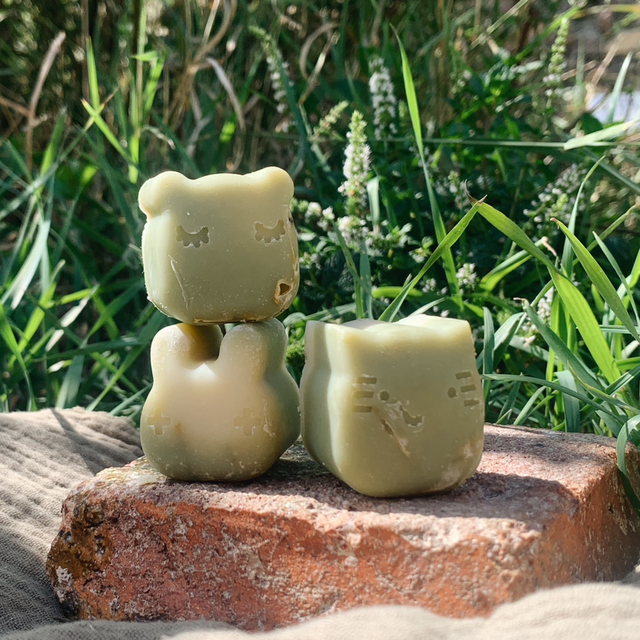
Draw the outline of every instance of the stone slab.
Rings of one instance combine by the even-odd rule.
[[[615,460],[615,441],[601,437],[486,425],[485,453],[478,471],[464,486],[449,494],[405,499],[373,499],[357,494],[313,462],[297,444],[267,474],[256,481],[232,484],[190,483],[168,480],[153,470],[142,458],[122,468],[107,469],[71,492],[64,504],[61,528],[51,547],[47,568],[56,594],[68,616],[87,619],[146,620],[216,619],[247,630],[270,629],[334,611],[375,604],[419,605],[441,615],[460,617],[487,615],[499,604],[512,601],[541,588],[586,581],[618,580],[634,567],[640,551],[640,522],[625,497]],[[639,468],[640,456],[630,448],[629,468]]]

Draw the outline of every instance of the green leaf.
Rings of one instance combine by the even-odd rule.
[[[569,139],[564,145],[564,150],[566,151],[592,145],[594,143],[619,137],[624,134],[627,130],[640,121],[640,119],[635,119],[626,122],[611,126],[605,129],[582,136]]]
[[[373,302],[371,270],[369,259],[364,241],[362,243],[359,263],[360,269],[360,278],[362,289],[363,306],[365,311],[365,316],[370,319],[373,319],[373,315],[372,302]]]
[[[436,238],[441,245],[445,237],[446,230],[433,187],[424,152],[424,147],[417,99],[409,62],[398,33],[394,30],[401,54],[404,85],[411,122],[426,183],[430,207],[433,219]],[[458,305],[462,308],[462,303],[453,256],[449,248],[443,255],[443,263],[450,290]]]
[[[555,267],[547,257],[519,226],[498,210],[487,204],[481,201],[476,201],[473,197],[471,201],[478,204],[478,212],[491,224],[505,235],[517,245],[536,258],[551,270],[555,270]]]
[[[554,270],[550,269],[555,287],[561,297],[564,304],[580,333],[589,351],[606,379],[610,383],[614,382],[620,374],[606,341],[603,336],[598,323],[588,303],[584,297],[572,282]]]
[[[512,339],[516,334],[523,322],[525,315],[523,312],[511,315],[499,328],[495,333],[494,338],[494,351],[493,358],[494,366],[502,360],[506,351],[510,344]]]
[[[89,90],[91,103],[94,109],[99,110],[100,106],[99,86],[97,76],[97,71],[94,52],[91,39],[89,39],[87,45],[87,66]]]
[[[484,317],[484,343],[482,365],[482,374],[493,373],[493,357],[495,345],[495,333],[493,319],[490,311],[487,307],[483,307]],[[491,385],[491,380],[485,379],[483,382],[483,388],[486,403],[488,399]]]
[[[579,403],[574,396],[569,395],[563,392],[564,411],[565,421],[565,431],[570,432],[581,432],[580,421],[580,410]],[[577,387],[575,379],[570,371],[565,370],[557,372],[557,377],[562,387],[571,389],[572,391],[577,392]]]
[[[409,61],[404,47],[397,31],[392,27],[396,36],[401,54],[403,79],[408,108],[414,134],[420,155],[422,156],[424,148],[419,113],[417,98]]]
[[[447,251],[454,245],[463,233],[477,212],[481,203],[479,200],[446,236],[429,258],[425,264],[414,278],[404,286],[396,298],[392,301],[379,318],[378,320],[392,322],[406,298],[435,262]]]
[[[593,233],[594,237],[599,246],[607,259],[612,266],[618,277],[621,281],[623,287],[627,295],[627,299],[633,310],[635,315],[636,325],[640,324],[640,319],[638,315],[638,311],[636,305],[633,292],[631,287],[636,285],[631,285],[627,279],[623,274],[622,271],[615,258],[604,243],[594,231]]]
[[[583,180],[582,180],[576,195],[569,221],[568,227],[571,233],[575,233],[575,227],[578,211],[578,207],[583,189],[590,178],[600,163],[605,159],[603,155],[591,168]],[[561,264],[566,274],[571,276],[573,264],[571,258],[572,254],[571,249],[571,244],[566,237],[563,249]]]
[[[595,387],[601,387],[596,377],[586,366],[568,347],[560,338],[540,317],[534,310],[529,303],[525,301],[522,306],[530,320],[536,327],[540,334],[554,354],[563,365],[572,370],[583,383]]]
[[[119,154],[132,168],[136,169],[136,168],[131,157],[124,149],[116,137],[100,114],[98,110],[94,109],[86,100],[82,100],[82,104],[89,114],[93,119],[100,130],[114,148]]]
[[[17,342],[4,310],[4,307],[0,301],[0,336],[4,341],[8,348],[15,358],[23,374],[28,390],[29,397],[27,410],[31,411],[36,411],[36,403],[28,370]]]
[[[523,424],[527,419],[532,412],[535,404],[540,396],[545,390],[545,386],[540,386],[531,396],[525,405],[516,418],[513,422],[514,426],[519,426]]]
[[[378,228],[380,223],[380,210],[379,187],[379,177],[377,176],[367,182],[367,191],[371,214],[371,220],[374,230]]]
[[[640,341],[640,336],[628,312],[613,285],[600,266],[591,254],[575,235],[559,220],[553,219],[568,239],[576,255],[586,272],[590,280],[611,309],[636,340]]]
[[[40,220],[38,234],[28,256],[24,262],[14,280],[9,288],[2,297],[2,305],[10,298],[12,298],[11,309],[15,309],[19,304],[31,283],[47,249],[47,242],[51,225],[51,219]]]
[[[549,389],[568,394],[584,403],[586,406],[594,406],[594,400],[580,390],[576,392],[553,382],[548,381],[542,378],[538,378],[531,376],[504,374],[492,374],[484,375],[480,377],[500,382],[527,382],[545,387]],[[628,406],[615,399],[610,399],[610,404],[625,408]],[[613,415],[616,419],[618,416],[609,411],[605,405],[596,404],[599,409]]]
[[[616,449],[618,466],[622,475],[623,486],[632,505],[640,516],[640,500],[633,486],[627,466],[626,461],[626,446],[628,442],[634,445],[637,449],[640,444],[640,432],[637,427],[640,422],[640,415],[636,415],[628,420],[620,431],[617,437],[617,444]],[[638,475],[638,469],[633,469],[634,475]]]
[[[521,384],[522,383],[518,382],[513,385],[506,402],[504,405],[498,418],[496,421],[496,424],[505,424],[513,412],[517,398],[518,397]]]
[[[336,220],[333,227],[335,233],[339,244],[345,258],[347,268],[354,282],[355,293],[356,315],[358,319],[364,317],[364,306],[362,296],[362,283],[351,252],[349,249],[339,228]]]
[[[629,52],[622,64],[614,85],[614,88],[609,98],[610,103],[608,113],[606,119],[606,124],[611,124],[614,120],[615,113],[629,67],[631,61],[633,56],[633,52]]]

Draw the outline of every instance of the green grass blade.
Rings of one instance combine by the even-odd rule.
[[[628,420],[618,434],[616,450],[618,466],[622,475],[623,484],[628,497],[631,503],[640,516],[640,498],[635,491],[632,484],[626,462],[626,447],[627,443],[633,444],[636,448],[640,448],[640,432],[637,427],[640,422],[640,415],[636,415]],[[634,476],[638,474],[638,469],[633,469]]]
[[[515,407],[515,404],[519,394],[521,383],[517,381],[512,387],[509,393],[506,403],[505,403],[497,420],[496,419],[496,424],[506,424],[512,413]]]
[[[598,417],[604,422],[606,426],[616,438],[618,436],[623,426],[620,421],[614,418],[610,415],[602,411],[597,411],[595,412]]]
[[[495,208],[483,202],[479,202],[472,199],[473,202],[477,202],[478,206],[478,211],[486,220],[510,239],[510,240],[536,258],[551,270],[555,270],[554,266],[548,258],[517,224]]]
[[[495,330],[492,316],[490,310],[486,307],[483,308],[484,316],[484,343],[482,365],[482,373],[487,374],[492,373],[494,364],[493,359],[495,344]],[[489,396],[491,385],[491,379],[483,379],[483,390],[486,403]]]
[[[401,54],[403,78],[409,113],[427,188],[428,196],[433,219],[435,232],[438,243],[442,243],[446,235],[446,230],[433,187],[424,152],[424,147],[417,99],[410,66],[406,52],[397,32],[395,32]],[[449,287],[459,306],[462,304],[453,255],[449,248],[443,255],[443,263]]]
[[[151,111],[157,90],[165,63],[165,56],[156,55],[156,57],[151,60],[151,69],[144,91],[143,117],[145,120]]]
[[[345,258],[347,268],[354,282],[356,311],[357,318],[361,318],[364,317],[364,307],[362,295],[363,288],[362,283],[351,252],[346,243],[336,220],[334,224],[334,231],[341,249]]]
[[[43,155],[40,167],[40,174],[46,173],[53,165],[56,157],[58,153],[65,129],[67,111],[66,113],[66,108],[63,108],[57,118],[48,144]]]
[[[142,329],[138,338],[139,345],[128,352],[121,365],[110,379],[101,393],[91,402],[87,408],[89,411],[93,411],[113,388],[145,349],[147,349],[152,339],[165,322],[165,318],[160,312],[153,314],[147,325]]]
[[[375,231],[379,229],[380,221],[380,208],[379,185],[379,177],[377,176],[367,182],[367,187],[368,199],[370,207],[372,227]]]
[[[115,407],[109,412],[113,416],[117,416],[121,415],[123,411],[140,399],[143,399],[148,391],[149,391],[153,383],[149,383],[146,385],[137,392],[128,397]],[[142,406],[141,404],[140,409],[141,411]]]
[[[574,284],[569,280],[554,270],[550,270],[556,289],[582,337],[588,350],[609,383],[613,382],[621,375],[611,353],[608,345],[600,330],[599,325],[587,301]]]
[[[478,201],[446,236],[429,258],[416,276],[408,283],[403,287],[401,291],[380,316],[379,320],[392,322],[406,298],[424,276],[434,263],[448,250],[454,245],[463,233],[479,209],[481,202]]]
[[[525,312],[512,314],[499,328],[496,332],[494,338],[494,351],[493,358],[494,366],[502,360],[513,338],[520,328],[525,317]]]
[[[11,297],[11,309],[15,309],[19,304],[32,281],[47,249],[47,242],[49,235],[51,224],[51,220],[40,220],[38,234],[28,256],[24,262],[14,280],[9,288],[2,297],[2,305]]]
[[[640,321],[636,304],[634,299],[634,295],[629,282],[623,274],[621,269],[618,263],[605,244],[594,231],[593,233],[594,237],[596,241],[619,278],[627,294],[627,299],[633,310],[635,317],[636,325],[640,325]],[[640,253],[639,253],[635,260],[637,261],[640,256]]]
[[[633,54],[634,53],[629,52],[622,64],[614,85],[614,89],[610,95],[610,103],[608,113],[605,122],[609,124],[613,123],[620,96]]]
[[[2,303],[0,301],[0,336],[17,362],[23,374],[28,390],[28,405],[27,410],[32,411],[36,411],[36,402],[28,369],[26,365],[12,329],[9,323]]]
[[[82,104],[105,137],[122,158],[134,169],[137,169],[130,155],[125,150],[100,114],[99,110],[93,108],[86,100],[82,100]]]
[[[574,396],[568,395],[563,392],[564,411],[565,421],[565,431],[570,432],[581,432],[580,421],[580,410],[579,403]],[[562,387],[571,389],[572,391],[577,392],[577,388],[575,379],[572,373],[567,370],[557,372],[557,377]]]
[[[507,258],[496,266],[481,279],[479,286],[486,291],[490,292],[510,273],[531,259],[532,255],[527,250],[521,250]],[[547,240],[543,238],[538,240],[534,243],[537,247],[542,246]]]
[[[572,233],[575,233],[575,227],[578,211],[578,207],[583,189],[590,178],[600,163],[605,159],[603,155],[592,167],[582,181],[577,192],[569,221],[568,228]],[[572,256],[572,247],[568,238],[565,238],[561,263],[565,273],[571,278],[573,265]]]
[[[577,392],[553,382],[548,381],[543,378],[538,378],[530,376],[507,374],[491,374],[482,376],[498,382],[527,382],[545,387],[552,390],[570,395],[588,406],[593,405],[593,399],[584,393],[579,389]],[[627,409],[628,405],[611,397],[609,404]],[[617,418],[618,416],[610,411],[604,403],[598,406],[600,409]]]
[[[74,407],[77,403],[77,397],[82,379],[84,360],[84,356],[75,356],[67,370],[58,395],[55,406],[60,409]]]
[[[362,287],[362,296],[365,315],[368,319],[373,319],[373,310],[372,306],[373,302],[371,268],[369,258],[367,252],[365,243],[363,241],[361,250],[359,263],[360,269],[360,279]]]
[[[560,221],[553,219],[568,239],[576,255],[586,272],[591,282],[597,289],[600,294],[618,318],[629,331],[636,340],[640,341],[640,336],[628,312],[613,285],[603,270],[591,254],[575,235]]]
[[[87,68],[89,92],[91,103],[94,109],[99,110],[100,108],[100,102],[99,87],[95,57],[91,39],[88,40],[87,47]]]
[[[534,310],[529,303],[525,301],[523,305],[525,312],[551,350],[561,363],[575,372],[578,377],[583,383],[596,387],[601,387],[596,377],[593,373],[568,347],[561,339],[540,317]]]
[[[519,426],[523,425],[531,413],[539,397],[545,390],[545,386],[540,386],[531,396],[520,412],[516,418],[513,423],[514,426]]]
[[[640,121],[639,119],[635,119],[626,122],[611,126],[605,129],[601,130],[582,136],[569,139],[564,145],[563,149],[566,151],[583,147],[587,147],[595,143],[620,137],[630,128]]]

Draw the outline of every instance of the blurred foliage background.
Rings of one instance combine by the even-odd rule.
[[[636,441],[640,363],[635,287],[640,276],[638,249],[640,73],[640,4],[521,0],[343,1],[331,3],[223,0],[68,0],[56,3],[2,0],[0,17],[0,403],[4,411],[80,405],[137,418],[151,383],[149,343],[157,331],[171,321],[146,300],[139,247],[144,218],[136,204],[141,182],[165,169],[177,170],[192,178],[221,171],[248,172],[272,164],[287,169],[297,184],[293,208],[300,239],[301,286],[298,298],[282,319],[289,333],[288,364],[297,378],[304,363],[304,328],[308,318],[342,322],[361,314],[389,320],[418,311],[468,319],[473,326],[489,421],[604,434]]]

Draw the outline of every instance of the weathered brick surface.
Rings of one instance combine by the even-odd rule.
[[[71,492],[64,505],[61,529],[52,546],[47,569],[65,611],[73,617],[140,620],[213,618],[247,629],[268,629],[331,611],[372,604],[418,604],[437,613],[459,617],[485,615],[500,603],[514,600],[539,588],[591,580],[620,579],[633,567],[640,550],[640,523],[626,501],[616,468],[614,442],[603,438],[487,426],[485,453],[477,474],[451,494],[407,499],[374,499],[359,495],[319,468],[299,447],[290,451],[266,476],[252,482],[234,484],[188,483],[166,480],[141,459],[121,469],[107,469]],[[634,451],[629,468],[637,468],[640,461]]]

